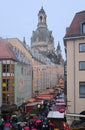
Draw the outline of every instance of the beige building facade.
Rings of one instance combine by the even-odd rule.
[[[74,114],[78,113],[85,112],[85,11],[80,12],[76,13],[74,17],[72,22],[71,23],[69,28],[68,28],[64,38],[64,43],[66,52],[67,68],[67,112],[70,113],[76,113]]]
[[[30,51],[27,47],[26,49],[26,45],[18,39],[16,38],[8,38],[7,41],[13,46],[19,49],[26,57],[26,58],[30,60],[31,64],[29,68],[27,69],[32,72],[32,78],[31,76],[32,83],[30,87],[31,87],[31,91],[30,92],[31,96],[29,97],[34,97],[37,91],[38,92],[40,93],[46,90],[46,88],[54,87],[58,82],[57,75],[63,75],[62,69],[61,69],[58,69],[62,67],[58,66],[57,68],[57,65],[53,64],[48,58],[37,52],[39,51],[35,50],[32,49]],[[62,71],[60,72],[59,70],[60,70]]]

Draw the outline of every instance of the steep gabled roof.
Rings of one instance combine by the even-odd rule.
[[[68,28],[64,38],[70,37],[81,36],[85,36],[85,34],[82,34],[81,31],[81,24],[84,20],[85,23],[85,11],[81,11],[81,12],[76,13],[71,23],[69,28]]]
[[[0,38],[0,59],[8,59],[17,60],[14,54],[10,48],[10,44],[6,41],[4,39]]]
[[[14,46],[20,50],[31,62],[32,56],[31,57],[30,53],[28,53],[28,52],[25,47],[24,47],[22,42],[17,38],[8,38],[7,41],[13,46]]]

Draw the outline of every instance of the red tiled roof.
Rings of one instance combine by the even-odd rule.
[[[9,47],[10,47],[9,43],[5,40],[1,38],[0,39],[0,59],[11,59],[16,60],[16,59],[13,53]]]
[[[85,22],[85,11],[80,12],[76,13],[71,23],[69,28],[68,28],[64,38],[69,37],[82,36],[82,35],[85,36],[85,34],[82,34],[81,31],[81,24],[84,20]]]

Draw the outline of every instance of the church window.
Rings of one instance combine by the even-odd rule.
[[[42,23],[42,16],[40,16],[40,20]]]

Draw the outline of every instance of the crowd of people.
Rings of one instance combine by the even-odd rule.
[[[27,116],[27,113],[24,113],[26,112],[21,110],[17,111],[13,111],[10,115],[10,113],[4,113],[6,114],[1,113],[0,118],[0,130],[54,130],[55,128],[55,122],[52,121],[47,118],[48,112],[54,108],[51,106],[55,106],[55,103],[56,99],[52,99],[52,101],[50,102],[45,103],[47,102],[45,102],[41,105],[39,109],[39,113],[37,115],[33,115]],[[60,130],[64,130],[63,127],[62,129],[58,129]],[[37,107],[36,109],[38,109]]]
[[[24,111],[18,110],[20,111],[15,111],[14,113],[14,111],[10,114],[11,113],[6,113],[2,114],[1,112],[0,119],[0,130],[53,130],[51,125],[50,124],[49,119],[48,121],[47,116],[49,109],[48,105],[43,105],[42,108],[41,107],[38,115],[29,116],[29,118]],[[36,109],[38,109],[37,107]]]

